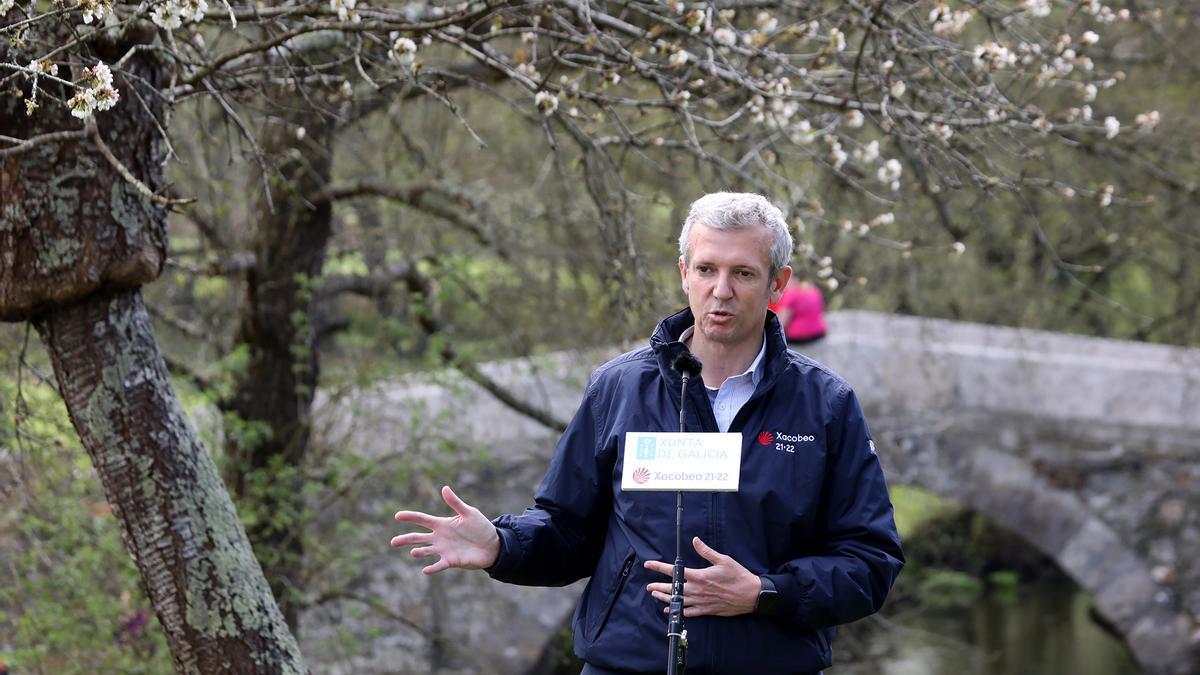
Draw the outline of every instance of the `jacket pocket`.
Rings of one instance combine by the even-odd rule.
[[[598,609],[588,636],[589,641],[595,641],[603,630],[623,589],[631,574],[636,556],[635,551],[631,549],[626,555],[620,567],[619,574],[614,583],[612,589],[602,605]]]

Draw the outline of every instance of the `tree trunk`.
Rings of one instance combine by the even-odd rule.
[[[131,554],[166,635],[178,673],[305,673],[298,647],[282,619],[219,475],[174,394],[138,289],[91,296],[73,305],[50,311],[37,321],[37,328],[52,357],[55,374],[72,421],[100,477],[107,498],[117,516],[125,546]]]
[[[247,346],[249,362],[237,375],[235,394],[221,406],[227,411],[226,448],[229,463],[224,475],[247,524],[248,534],[288,625],[296,631],[304,586],[302,576],[304,548],[306,459],[311,437],[311,408],[319,374],[313,315],[313,294],[332,232],[330,202],[313,205],[307,199],[327,187],[330,174],[329,125],[317,111],[298,110],[263,130],[263,145],[279,170],[269,176],[273,204],[260,195],[257,206],[257,226],[254,245],[256,265],[246,280],[246,295],[241,307],[236,342]],[[304,125],[308,137],[298,141],[293,129]]]

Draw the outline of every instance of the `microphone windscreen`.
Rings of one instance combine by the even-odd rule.
[[[702,368],[701,362],[689,351],[684,351],[676,357],[672,363],[672,369],[681,374],[686,374],[690,377],[694,377],[700,373]]]

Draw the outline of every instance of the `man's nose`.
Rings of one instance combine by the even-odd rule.
[[[727,299],[733,296],[730,275],[722,273],[718,275],[713,291],[714,296],[720,299]]]

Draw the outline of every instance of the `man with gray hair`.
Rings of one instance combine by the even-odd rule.
[[[577,414],[560,440],[532,507],[520,515],[504,515],[491,521],[445,486],[441,491],[453,517],[400,510],[395,519],[429,530],[395,536],[392,546],[411,546],[414,558],[439,557],[423,570],[429,575],[449,568],[484,569],[497,580],[528,585],[560,585],[591,576],[574,616],[574,649],[590,674],[663,672],[667,654],[666,616],[675,539],[675,494],[621,490],[627,432],[677,431],[681,407],[689,432],[743,432],[738,492],[685,492],[683,531],[691,535],[692,550],[685,551],[684,616],[688,618],[688,668],[701,673],[816,673],[831,664],[834,627],[878,611],[904,562],[883,474],[857,397],[845,381],[821,365],[788,349],[778,320],[766,307],[780,296],[791,274],[792,239],[780,210],[757,194],[713,193],[694,201],[681,231],[678,267],[688,307],[660,322],[647,347],[622,355],[594,371]],[[673,366],[687,352],[704,363],[680,400],[682,380]]]

